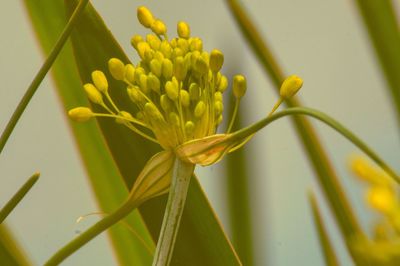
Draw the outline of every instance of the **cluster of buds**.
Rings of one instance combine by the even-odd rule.
[[[383,171],[371,165],[364,158],[356,157],[351,161],[351,170],[359,180],[367,184],[365,192],[365,200],[369,207],[376,211],[380,214],[380,219],[374,225],[374,231],[372,240],[360,236],[355,238],[352,244],[352,248],[366,261],[375,265],[398,265],[398,263],[392,264],[400,260],[400,202],[395,182]]]
[[[132,45],[141,59],[137,65],[127,64],[116,58],[111,58],[108,63],[109,72],[114,79],[124,82],[127,88],[127,94],[131,100],[138,108],[140,112],[133,114],[119,110],[108,94],[108,84],[107,79],[103,72],[97,70],[92,73],[92,83],[83,85],[92,103],[101,105],[110,114],[93,114],[89,108],[80,107],[71,110],[69,115],[79,121],[83,121],[93,116],[114,116],[120,122],[126,125],[137,133],[160,144],[165,149],[172,149],[187,141],[215,134],[217,127],[223,119],[223,94],[228,86],[228,78],[220,73],[225,58],[220,50],[214,49],[210,53],[203,50],[202,40],[197,37],[191,37],[189,24],[182,21],[177,24],[178,37],[169,40],[167,34],[167,28],[161,20],[155,18],[146,7],[139,7],[137,13],[138,19],[143,26],[150,29],[153,33],[148,34],[145,38],[139,35],[133,36],[131,40]],[[240,99],[246,92],[246,80],[242,75],[238,75],[233,78],[233,92],[236,98]],[[140,127],[150,128],[155,137],[147,136]],[[103,100],[104,94],[112,106],[107,106]]]

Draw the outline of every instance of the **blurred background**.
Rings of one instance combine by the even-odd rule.
[[[304,85],[299,94],[305,105],[323,111],[340,121],[373,147],[386,161],[400,171],[398,155],[400,150],[398,126],[384,80],[354,2],[349,0],[328,1],[308,0],[302,1],[248,0],[242,2],[268,41],[287,74],[296,74],[304,78]],[[41,179],[7,221],[35,264],[43,263],[53,251],[98,219],[93,215],[79,224],[75,223],[77,217],[98,210],[66,122],[66,117],[59,104],[51,79],[46,78],[28,107],[1,155],[0,164],[0,207],[4,204],[33,172],[41,171]],[[323,261],[307,200],[307,190],[316,190],[323,208],[323,213],[343,265],[351,265],[336,228],[317,188],[315,179],[289,120],[282,119],[262,130],[244,149],[250,169],[250,194],[256,265],[322,265]],[[277,99],[272,84],[245,43],[223,1],[135,1],[129,0],[107,1],[96,0],[92,2],[131,59],[136,61],[135,51],[130,46],[130,37],[134,34],[148,34],[136,20],[136,7],[146,5],[168,25],[170,35],[174,35],[177,21],[184,20],[190,24],[192,35],[202,37],[205,50],[220,49],[225,53],[225,75],[241,73],[248,78],[248,91],[239,108],[245,119],[242,123],[249,124],[265,116]],[[0,92],[0,127],[4,128],[18,102],[44,60],[21,1],[4,1],[0,9],[0,31],[2,35],[0,58],[1,87]],[[360,153],[353,145],[321,123],[313,122],[335,166],[347,193],[365,229],[370,228],[373,217],[362,204],[362,188],[350,175],[347,168],[349,154]],[[228,217],[226,209],[225,162],[206,168],[198,167],[196,172],[220,219],[229,234]],[[73,255],[62,265],[116,265],[104,233]],[[400,4],[393,0],[400,15]]]

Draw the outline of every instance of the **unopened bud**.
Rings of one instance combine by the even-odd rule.
[[[167,31],[167,29],[163,21],[156,19],[156,21],[155,19],[151,25],[151,29],[155,34],[160,35],[165,35]]]
[[[98,70],[94,71],[93,70],[91,77],[92,75],[92,80],[94,84],[100,92],[106,93],[108,89],[108,82],[103,72]]]
[[[84,89],[90,101],[96,104],[102,105],[103,103],[103,99],[101,94],[97,88],[92,84],[90,83],[88,83],[84,85]]]
[[[287,77],[282,84],[280,90],[280,96],[285,99],[291,98],[291,97],[295,95],[302,86],[303,84],[303,80],[299,77],[296,75],[292,75],[288,77]]]
[[[154,21],[154,18],[151,12],[147,7],[143,6],[142,6],[137,9],[137,16],[139,21],[144,27],[149,28],[150,28]]]
[[[138,43],[143,42],[143,40],[142,36],[138,35],[134,35],[131,39],[131,44],[136,50],[137,48]]]
[[[189,93],[185,90],[181,89],[183,90],[180,90],[180,100],[183,107],[189,107],[190,105],[190,98]]]
[[[222,67],[224,61],[224,57],[221,51],[215,49],[211,52],[210,57],[210,63],[209,61],[210,68],[214,73],[219,71]]]
[[[135,81],[135,68],[132,64],[128,64],[126,65],[125,66],[125,72],[124,70],[125,75],[125,79],[131,83],[134,83]]]
[[[202,116],[204,113],[206,109],[205,103],[203,101],[199,101],[196,106],[194,112],[195,117],[198,118],[202,117]]]
[[[245,93],[247,89],[247,83],[245,77],[241,75],[235,75],[233,79],[233,93],[236,98],[239,99],[244,96]],[[221,80],[222,82],[222,79]]]
[[[177,25],[177,32],[179,37],[181,38],[188,39],[190,36],[190,29],[189,25],[185,22],[183,21],[179,21]]]
[[[167,95],[172,101],[176,101],[178,97],[178,88],[174,82],[168,81],[165,86],[165,90]]]
[[[70,118],[78,122],[85,122],[92,118],[94,114],[93,113],[91,109],[86,107],[78,107],[70,110],[69,110],[68,114]]]
[[[108,67],[111,74],[116,80],[124,80],[125,74],[124,75],[125,70],[125,66],[123,62],[120,60],[116,58],[111,58],[108,62]]]

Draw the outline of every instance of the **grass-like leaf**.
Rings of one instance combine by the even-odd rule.
[[[178,234],[174,253],[171,265],[189,262],[193,265],[240,265],[239,261],[214,214],[197,180],[193,177],[189,190],[180,230]],[[90,81],[90,72],[96,69],[106,71],[107,60],[115,56],[126,63],[130,62],[97,13],[92,7],[88,6],[87,11],[82,18],[72,37],[76,61],[82,81],[86,82]],[[128,187],[131,187],[135,179],[145,163],[160,148],[132,133],[122,126],[118,125],[113,121],[104,119],[99,122],[111,153]],[[139,209],[154,239],[158,237],[165,206],[166,196],[149,201]],[[111,95],[121,108],[127,111],[134,111],[133,106],[126,94],[126,89],[122,83],[114,82],[110,79]],[[75,1],[67,1],[68,9],[73,10]]]
[[[395,2],[389,0],[385,1],[367,0],[355,0],[369,34],[369,36],[374,47],[384,75],[387,81],[389,90],[392,96],[392,100],[396,109],[398,121],[400,122],[400,42],[400,33],[399,22],[396,17],[392,2]]]
[[[0,211],[0,224],[3,224],[2,223],[7,216],[11,213],[18,204],[24,197],[29,191],[37,181],[40,175],[39,173],[36,173],[30,177],[24,184],[13,196]]]
[[[108,213],[117,208],[128,197],[128,191],[113,160],[109,154],[108,149],[101,133],[96,123],[92,122],[84,125],[70,124],[73,132],[90,180],[98,202],[103,212]],[[65,8],[62,0],[52,0],[42,1],[24,0],[38,38],[46,55],[49,52],[64,27],[66,22],[65,15]],[[60,98],[66,111],[73,106],[89,104],[82,88],[73,57],[72,51],[70,46],[66,46],[59,55],[58,59],[54,65],[52,74],[55,80]],[[127,265],[149,265],[152,260],[152,256],[148,252],[141,241],[122,226],[110,228],[111,239],[117,255],[120,264]],[[154,247],[154,244],[143,223],[139,214],[135,212],[130,215],[125,220],[150,245]]]
[[[318,233],[319,241],[323,254],[325,262],[325,265],[330,266],[338,266],[339,264],[335,253],[327,232],[324,224],[322,218],[317,202],[313,193],[311,191],[309,194],[309,201],[312,211],[314,223],[316,227]]]
[[[26,255],[22,250],[7,226],[3,223],[4,224],[0,224],[0,259],[1,265],[14,266],[26,266],[33,265],[29,261]]]

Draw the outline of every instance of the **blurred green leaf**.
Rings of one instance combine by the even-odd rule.
[[[319,241],[321,248],[322,249],[325,261],[325,265],[330,266],[338,266],[339,264],[335,253],[327,232],[323,222],[322,217],[315,198],[314,194],[311,192],[309,194],[309,202],[312,209],[313,219],[318,233]]]
[[[209,204],[195,177],[191,182],[179,233],[177,239],[171,265],[183,265],[189,262],[193,265],[239,265],[240,263]],[[100,17],[91,5],[87,10],[72,36],[75,56],[82,82],[90,82],[90,75],[93,70],[98,69],[107,73],[107,62],[112,57],[117,57],[127,64],[129,60],[111,34]],[[125,181],[126,185],[130,188],[139,173],[148,159],[161,148],[134,134],[121,125],[116,124],[113,120],[100,119],[99,123],[110,151]],[[144,204],[140,211],[154,239],[158,238],[166,202],[166,195]],[[135,109],[126,93],[126,88],[123,83],[109,79],[111,96],[122,110],[135,113]],[[77,1],[66,1],[70,13]]]
[[[27,257],[23,252],[6,225],[4,223],[0,225],[0,259],[1,265],[12,266],[26,266],[31,265]]]
[[[98,202],[103,212],[107,213],[117,208],[127,197],[128,191],[112,158],[110,157],[107,146],[99,129],[95,121],[84,125],[79,125],[75,123],[70,123],[73,132],[76,137],[77,145],[80,151],[82,159],[86,167],[87,172]],[[65,14],[65,8],[62,0],[50,0],[44,1],[24,0],[38,38],[46,55],[49,52],[64,27],[66,23]],[[71,47],[67,46],[63,50],[54,64],[52,73],[56,83],[61,100],[66,110],[70,109],[71,107],[89,105],[80,81],[73,58]],[[111,240],[116,251],[117,257],[120,263],[126,265],[148,265],[152,262],[152,257],[139,239],[130,233],[125,227],[119,225],[110,229]],[[138,212],[134,212],[126,218],[126,222],[145,240],[147,244],[154,247],[154,244]]]
[[[351,208],[329,159],[314,129],[307,118],[299,116],[293,116],[292,121],[297,133],[301,140],[305,151],[314,170],[320,185],[336,218],[336,220],[342,233],[343,238],[362,231]],[[239,1],[233,0],[226,0],[229,8],[242,33],[260,62],[265,72],[272,80],[278,93],[285,76],[278,63],[269,48],[266,42],[259,33],[256,27]],[[302,106],[296,96],[285,101],[288,107]]]
[[[396,20],[396,15],[393,6],[392,1],[388,0],[376,1],[378,0],[355,0],[369,34],[372,43],[381,66],[384,75],[387,81],[388,88],[392,96],[392,100],[397,112],[397,118],[400,123],[400,36],[399,21]]]

